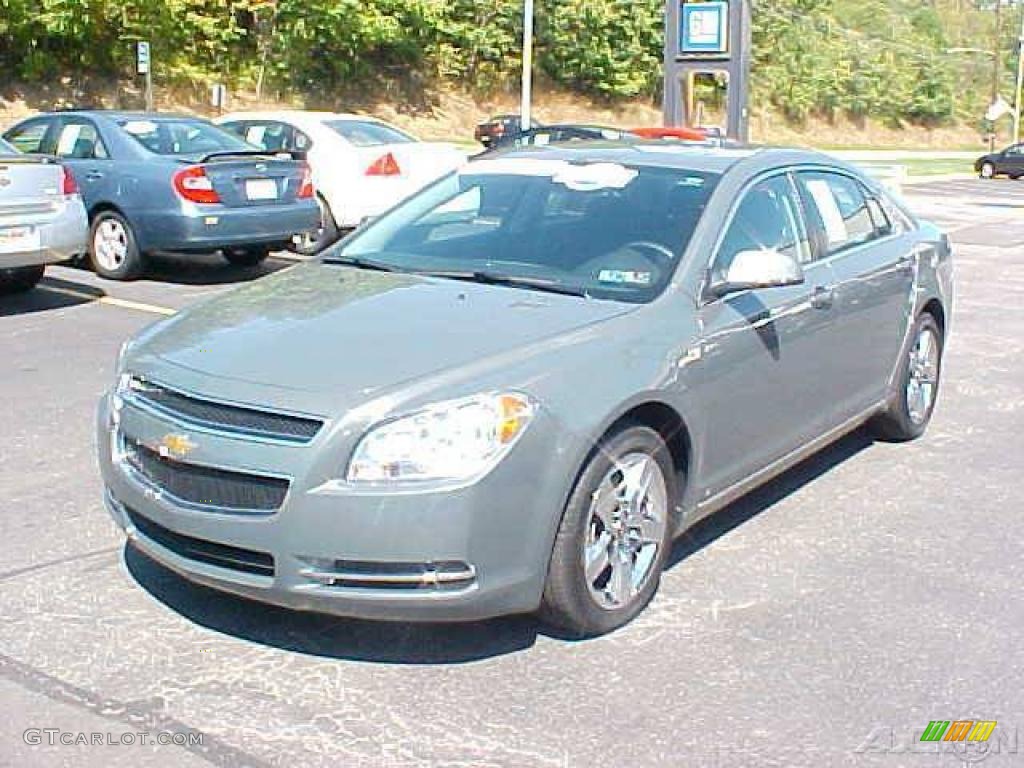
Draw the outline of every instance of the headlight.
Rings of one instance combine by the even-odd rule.
[[[535,412],[534,404],[527,396],[517,393],[490,393],[435,404],[415,413],[383,423],[371,429],[358,444],[347,469],[346,478],[349,483],[364,484],[468,479],[480,475],[495,465],[519,438]]]

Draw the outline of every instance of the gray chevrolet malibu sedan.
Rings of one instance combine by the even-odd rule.
[[[532,611],[578,635],[600,634],[631,620],[653,596],[673,539],[685,528],[864,422],[886,439],[907,440],[923,434],[935,405],[952,300],[950,243],[934,226],[917,220],[873,181],[825,156],[804,151],[581,143],[517,150],[480,159],[429,187],[310,262],[276,274],[161,321],[124,346],[115,387],[98,408],[99,455],[110,512],[139,550],[197,583],[295,609],[395,620],[456,620]]]

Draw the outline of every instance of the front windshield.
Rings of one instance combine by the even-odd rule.
[[[590,297],[634,302],[652,301],[667,285],[718,178],[717,174],[674,168],[625,166],[615,163],[580,164],[538,159],[502,158],[477,161],[432,185],[327,253],[327,260],[361,261],[382,268],[462,278],[485,276],[516,279],[525,287],[553,286]]]
[[[159,155],[177,155],[208,154],[216,152],[251,152],[259,149],[235,135],[213,124],[194,119],[147,119],[143,118],[118,121],[121,128],[146,149]]]

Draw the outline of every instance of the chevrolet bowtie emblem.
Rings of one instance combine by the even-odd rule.
[[[186,435],[170,433],[164,436],[160,442],[159,447],[159,453],[162,457],[182,459],[198,446]]]

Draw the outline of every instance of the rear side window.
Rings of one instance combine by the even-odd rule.
[[[250,144],[260,149],[271,151],[277,151],[308,150],[312,144],[311,140],[302,132],[290,125],[277,121],[267,121],[266,120],[224,124],[223,127],[238,135]]]
[[[67,122],[63,126],[58,137],[55,154],[63,158],[74,159],[104,159],[109,157],[95,126],[91,123],[78,121],[80,122]]]
[[[44,141],[51,123],[48,119],[28,122],[11,130],[6,134],[6,138],[19,152],[33,154],[45,153]]]
[[[828,255],[873,240],[878,234],[863,189],[857,181],[845,175],[826,172],[800,172],[798,176],[798,182],[806,199],[808,214],[819,239],[821,250]]]
[[[798,199],[788,176],[779,175],[758,182],[746,192],[735,213],[721,244],[713,266],[713,277],[722,280],[737,254],[743,251],[774,250],[788,255],[800,263],[805,263],[811,259],[811,251],[801,217]]]
[[[411,143],[417,141],[413,137],[391,126],[375,122],[355,120],[325,120],[325,125],[353,145],[359,147],[368,147],[389,144]]]

